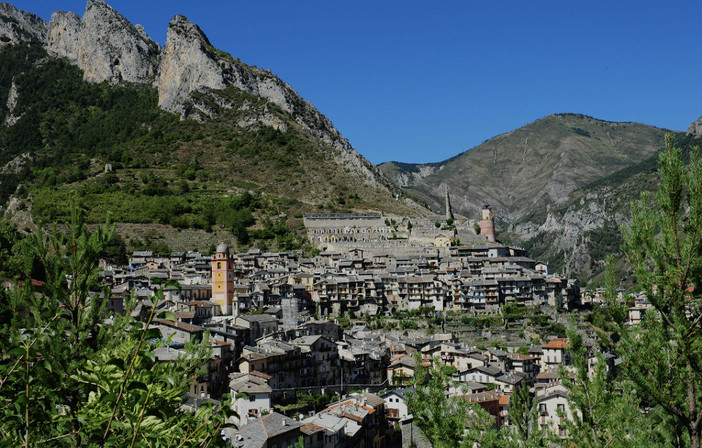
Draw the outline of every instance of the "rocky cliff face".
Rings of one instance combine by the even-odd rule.
[[[16,44],[24,42],[30,42],[34,40],[41,42],[45,42],[48,29],[47,23],[36,15],[26,12],[18,10],[12,5],[8,3],[0,3],[0,48],[4,45]]]
[[[83,70],[85,80],[92,82],[107,81],[114,85],[122,81],[140,83],[151,82],[158,71],[158,56],[160,49],[158,45],[148,37],[142,27],[134,26],[105,2],[89,0],[82,20],[72,12],[57,12],[52,15],[46,45],[50,54],[66,58]]]
[[[585,279],[604,267],[604,259],[594,259],[591,253],[591,246],[598,243],[602,233],[609,227],[616,234],[620,226],[628,222],[628,215],[617,195],[621,192],[614,189],[604,188],[600,191],[588,193],[577,202],[564,209],[548,211],[543,223],[527,222],[512,225],[509,230],[519,243],[523,244],[540,237],[550,248],[542,253],[552,264],[557,266],[565,274],[573,274]]]

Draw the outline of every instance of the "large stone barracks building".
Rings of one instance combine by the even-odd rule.
[[[458,243],[478,242],[486,239],[475,234],[472,221],[461,219],[446,219],[443,215],[424,218],[411,218],[373,213],[325,213],[323,214],[308,214],[303,217],[308,237],[315,247],[322,250],[344,252],[354,249],[361,249],[368,254],[378,254],[387,253],[411,255],[423,253],[426,247],[440,248],[447,256],[449,247]]]

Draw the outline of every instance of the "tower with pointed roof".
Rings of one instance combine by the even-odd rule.
[[[447,221],[449,220],[453,220],[454,218],[453,212],[452,210],[450,201],[448,185],[445,185],[445,217]]]

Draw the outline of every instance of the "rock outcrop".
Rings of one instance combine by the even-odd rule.
[[[166,110],[186,116],[193,104],[191,93],[208,89],[220,90],[226,87],[225,79],[216,59],[212,54],[212,46],[207,38],[198,26],[189,21],[185,17],[178,15],[171,20],[168,29],[166,42],[163,51],[157,82],[159,94],[159,106]]]
[[[5,119],[5,124],[8,126],[12,126],[18,121],[20,117],[14,115],[15,107],[16,107],[19,95],[15,81],[13,78],[11,85],[8,95],[6,106],[9,112]]]
[[[695,121],[690,124],[687,130],[687,134],[695,137],[699,137],[702,136],[702,116]]]
[[[142,27],[134,26],[105,2],[88,0],[85,13],[82,19],[72,12],[57,12],[52,15],[46,42],[47,49],[50,54],[66,58],[83,70],[85,80],[92,82],[107,81],[113,85],[123,81],[138,83],[152,82],[158,70],[158,56],[160,52],[159,46],[147,36]]]
[[[46,22],[34,14],[16,9],[14,6],[8,3],[0,3],[0,48],[5,45],[15,44],[34,41],[44,42],[47,36],[48,26]]]
[[[267,70],[249,66],[226,53],[215,49],[200,28],[183,16],[178,15],[171,20],[162,54],[159,73],[157,81],[160,107],[185,117],[194,113],[211,117],[217,112],[208,109],[193,98],[193,93],[213,93],[231,86],[249,94],[263,97],[290,115],[296,123],[338,151],[336,155],[340,164],[359,173],[369,185],[389,189],[388,185],[380,181],[382,177],[374,166],[354,150],[349,143],[324,115],[320,113],[309,103],[305,101],[287,84]],[[270,113],[265,113],[255,119],[261,124],[270,125],[284,131],[286,124]],[[214,99],[222,109],[236,107],[215,94]],[[251,125],[250,119],[240,125]]]

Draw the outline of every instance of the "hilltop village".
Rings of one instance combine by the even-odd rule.
[[[165,363],[185,355],[184,344],[207,339],[213,350],[207,372],[192,382],[187,406],[196,410],[204,402],[218,402],[226,392],[232,394],[237,429],[222,433],[235,447],[290,446],[303,436],[306,447],[376,446],[410,446],[421,433],[408,416],[405,395],[419,361],[425,366],[438,361],[453,367],[454,387],[446,392],[482,406],[493,416],[496,426],[509,425],[508,405],[511,394],[521,382],[530,386],[540,406],[539,426],[549,425],[556,434],[565,435],[556,410],[568,407],[566,390],[560,385],[559,366],[571,364],[567,340],[555,334],[525,335],[523,325],[508,325],[504,311],[545,309],[562,313],[583,306],[578,281],[551,273],[547,265],[529,258],[524,250],[496,242],[493,215],[486,205],[473,245],[451,245],[459,235],[448,214],[431,237],[429,231],[417,231],[409,221],[372,214],[306,215],[308,237],[325,251],[311,259],[292,252],[264,253],[257,249],[235,254],[222,242],[211,257],[193,252],[176,252],[161,258],[148,251],[133,252],[128,266],[113,266],[105,259],[103,275],[111,290],[107,312],[126,313],[146,320],[152,309],[171,312],[175,319],[152,321],[167,343],[156,351],[157,360]],[[180,285],[165,287],[162,301],[154,303],[154,292],[169,279]],[[315,396],[327,398],[320,410],[306,401]],[[645,303],[629,314],[641,317]],[[614,356],[608,356],[608,368],[614,368]],[[460,316],[462,325],[447,325]],[[480,329],[480,322],[493,325],[487,330]],[[128,305],[136,297],[136,306]]]

